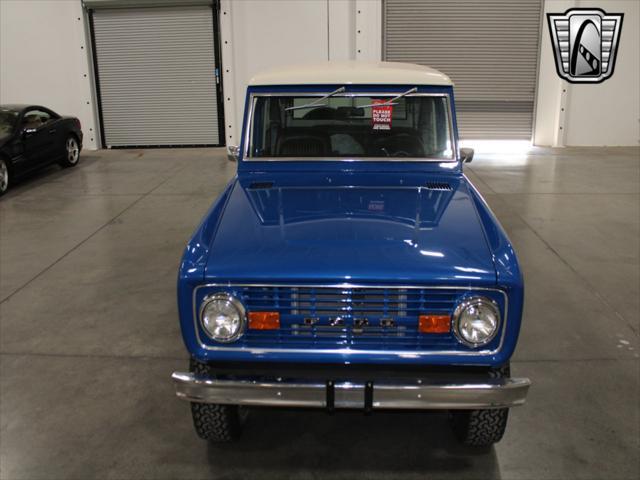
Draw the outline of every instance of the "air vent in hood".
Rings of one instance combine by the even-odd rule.
[[[449,183],[444,182],[428,181],[425,186],[428,190],[451,191],[451,187]]]

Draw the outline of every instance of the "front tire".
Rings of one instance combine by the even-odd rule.
[[[503,408],[501,409],[469,410],[451,411],[449,417],[451,426],[455,435],[463,444],[474,447],[487,448],[501,440],[505,432],[508,420],[509,408]],[[494,378],[510,377],[510,368],[508,364],[500,368],[491,371],[490,376]]]
[[[238,439],[241,434],[244,421],[246,417],[246,411],[238,405],[228,405],[191,402],[191,410],[195,430],[199,437],[214,443],[227,443]],[[192,359],[190,363],[190,372],[206,376],[209,374],[207,365]]]
[[[0,157],[0,197],[9,189],[10,183],[10,173],[9,166],[6,159]]]
[[[65,153],[63,158],[59,162],[60,166],[64,168],[74,167],[78,164],[80,155],[80,149],[79,144],[77,138],[73,135],[69,135],[65,142]]]

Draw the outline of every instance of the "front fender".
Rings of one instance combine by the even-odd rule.
[[[179,269],[177,285],[177,300],[183,340],[188,350],[192,352],[196,351],[197,346],[193,323],[192,298],[194,288],[204,281],[205,269],[215,234],[229,197],[238,180],[235,176],[228,184],[209,210],[205,215],[186,247],[183,254]]]
[[[474,186],[467,180],[467,184],[487,240],[488,245],[491,252],[496,272],[496,285],[508,293],[511,314],[509,320],[509,329],[506,333],[503,349],[500,355],[505,361],[511,357],[516,347],[521,325],[524,297],[524,281],[515,250],[502,226],[484,199]]]

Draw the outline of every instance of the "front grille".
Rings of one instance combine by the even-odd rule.
[[[392,314],[406,317],[407,309],[407,295],[406,290],[387,291],[378,289],[332,289],[324,288],[320,289],[293,287],[291,291],[291,314],[296,315],[314,315],[318,314],[343,315],[350,313],[354,315],[377,315]]]
[[[389,349],[418,350],[463,348],[451,333],[423,335],[418,330],[418,318],[421,313],[452,314],[460,293],[457,289],[414,288],[410,289],[390,288],[274,287],[241,287],[233,292],[241,298],[248,311],[276,311],[280,312],[281,326],[279,330],[268,331],[248,330],[235,345],[258,347],[311,348],[340,348],[385,350]]]

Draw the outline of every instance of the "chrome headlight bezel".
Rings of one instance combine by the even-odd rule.
[[[199,322],[202,329],[207,336],[212,340],[219,343],[230,343],[235,341],[241,337],[245,332],[247,323],[246,314],[246,310],[242,302],[232,295],[226,292],[219,292],[214,294],[206,296],[203,300],[199,310]],[[230,306],[236,310],[238,314],[240,324],[236,332],[231,336],[223,338],[214,336],[214,334],[206,327],[204,320],[205,311],[211,303],[220,301],[227,302]]]
[[[476,348],[487,345],[493,341],[499,333],[502,321],[499,305],[493,299],[483,296],[472,296],[474,297],[465,298],[462,302],[458,304],[454,311],[453,318],[453,331],[456,338],[463,344],[472,348]],[[481,306],[490,310],[496,318],[496,323],[495,328],[491,335],[481,342],[473,342],[464,337],[460,330],[460,321],[463,313],[470,307],[476,307]]]

